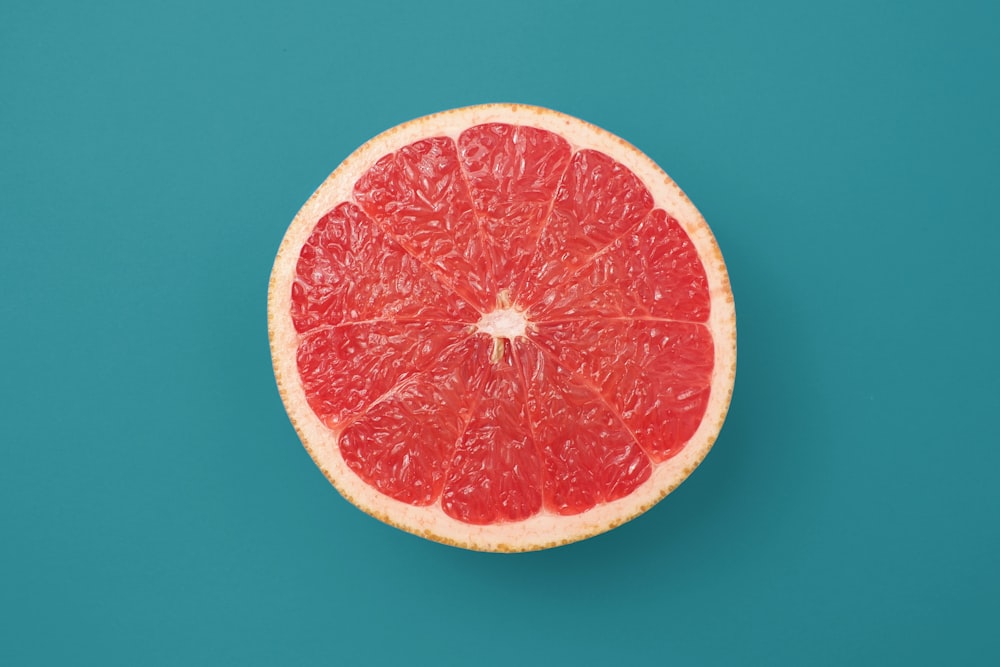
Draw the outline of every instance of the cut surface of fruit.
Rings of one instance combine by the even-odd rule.
[[[725,265],[711,231],[695,207],[658,166],[633,146],[597,127],[558,112],[524,105],[494,104],[453,110],[411,121],[377,136],[345,160],[311,197],[289,226],[272,270],[267,306],[274,373],[289,416],[311,457],[343,496],[369,514],[409,532],[466,549],[522,551],[561,545],[604,532],[649,509],[685,479],[711,449],[728,409],[735,375],[735,310]]]

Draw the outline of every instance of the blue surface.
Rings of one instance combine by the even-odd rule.
[[[334,3],[48,3],[19,0],[0,7],[0,334],[5,357],[0,382],[0,665],[616,664],[767,665],[1000,664],[1000,531],[998,405],[1000,398],[997,190],[1000,148],[1000,4],[986,2],[616,3],[600,10],[566,3],[406,3],[336,7]],[[708,461],[673,496],[643,517],[607,535],[561,549],[515,557],[468,553],[419,540],[368,518],[341,499],[306,456],[286,418],[272,379],[264,318],[269,264],[290,219],[320,181],[356,146],[391,125],[437,110],[487,101],[516,101],[553,107],[603,126],[641,147],[680,183],[712,224],[731,270],[739,317],[740,365],[731,415]]]

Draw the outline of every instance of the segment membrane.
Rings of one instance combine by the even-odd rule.
[[[572,151],[562,136],[535,128],[495,123],[468,128],[458,138],[436,137],[418,141],[378,160],[354,185],[354,202],[341,203],[319,221],[301,251],[292,288],[291,318],[300,335],[297,362],[308,403],[319,418],[337,434],[344,461],[362,479],[389,497],[418,506],[436,503],[451,517],[474,525],[521,521],[543,510],[570,516],[628,495],[651,476],[653,465],[677,454],[697,430],[708,404],[715,348],[708,327],[710,300],[704,267],[684,229],[662,209],[654,209],[650,192],[628,168],[596,150]],[[477,332],[476,326],[499,306],[526,311],[527,325]]]

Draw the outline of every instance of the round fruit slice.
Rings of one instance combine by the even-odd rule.
[[[376,518],[429,539],[477,550],[522,551],[556,546],[601,533],[642,513],[675,488],[702,461],[718,434],[728,408],[735,375],[735,313],[724,262],[707,224],[678,187],[646,156],[626,142],[588,123],[544,108],[496,104],[459,109],[414,120],[383,133],[357,150],[320,186],[291,223],[273,266],[268,301],[271,350],[279,390],[291,419],[312,458],[343,496]]]

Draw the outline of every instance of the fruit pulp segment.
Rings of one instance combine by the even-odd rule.
[[[354,196],[363,209],[393,238],[437,275],[443,277],[462,298],[479,308],[489,307],[496,287],[492,267],[473,208],[472,198],[460,164],[454,141],[448,138],[438,137],[416,142],[378,160],[355,185]]]
[[[638,225],[653,208],[653,200],[647,189],[631,171],[606,155],[592,150],[582,150],[573,155],[556,194],[549,219],[542,230],[527,271],[521,278],[518,296],[525,303],[531,303],[568,280],[575,271],[608,245]]]
[[[466,300],[455,298],[451,287],[369,218],[356,204],[344,202],[319,220],[300,253],[292,286],[292,319],[297,332],[304,333],[317,327],[364,321],[422,322],[439,321],[473,321],[480,315]]]
[[[522,276],[534,253],[538,237],[550,216],[557,189],[571,158],[571,150],[567,141],[554,133],[531,127],[494,123],[471,127],[460,134],[457,142],[461,164],[466,174],[478,221],[490,254],[497,291],[514,289],[516,280]]]
[[[602,398],[655,462],[660,462],[678,453],[699,426],[709,398],[715,346],[706,327],[697,323],[633,319],[605,320],[596,319],[538,323],[533,341],[573,377],[574,381],[587,387]]]
[[[543,503],[542,465],[529,423],[528,407],[524,401],[525,389],[510,356],[511,351],[508,345],[498,363],[493,364],[461,437],[456,444],[441,501],[446,514],[474,524],[485,524],[526,519],[539,511]]]
[[[475,404],[469,400],[480,393],[487,378],[487,367],[468,363],[469,359],[480,357],[488,350],[488,342],[481,337],[465,336],[442,352],[433,365],[397,381],[391,391],[384,393],[345,423],[340,439],[340,450],[349,467],[380,491],[398,500],[419,505],[429,504],[440,497],[448,474],[453,467],[453,451],[473,416]]]
[[[467,128],[457,139],[431,136],[379,159],[355,184],[353,201],[342,202],[319,221],[300,253],[292,289],[292,320],[299,334],[298,369],[310,408],[339,438],[340,451],[347,465],[369,484],[388,496],[416,505],[439,504],[443,512],[461,521],[480,524],[522,520],[541,511],[571,515],[627,495],[648,479],[654,466],[679,452],[700,425],[710,394],[715,345],[707,326],[710,302],[704,267],[684,229],[659,207],[634,173],[605,154],[590,150],[575,151],[558,134],[535,128],[496,123]],[[517,326],[499,326],[511,312],[518,315]]]

